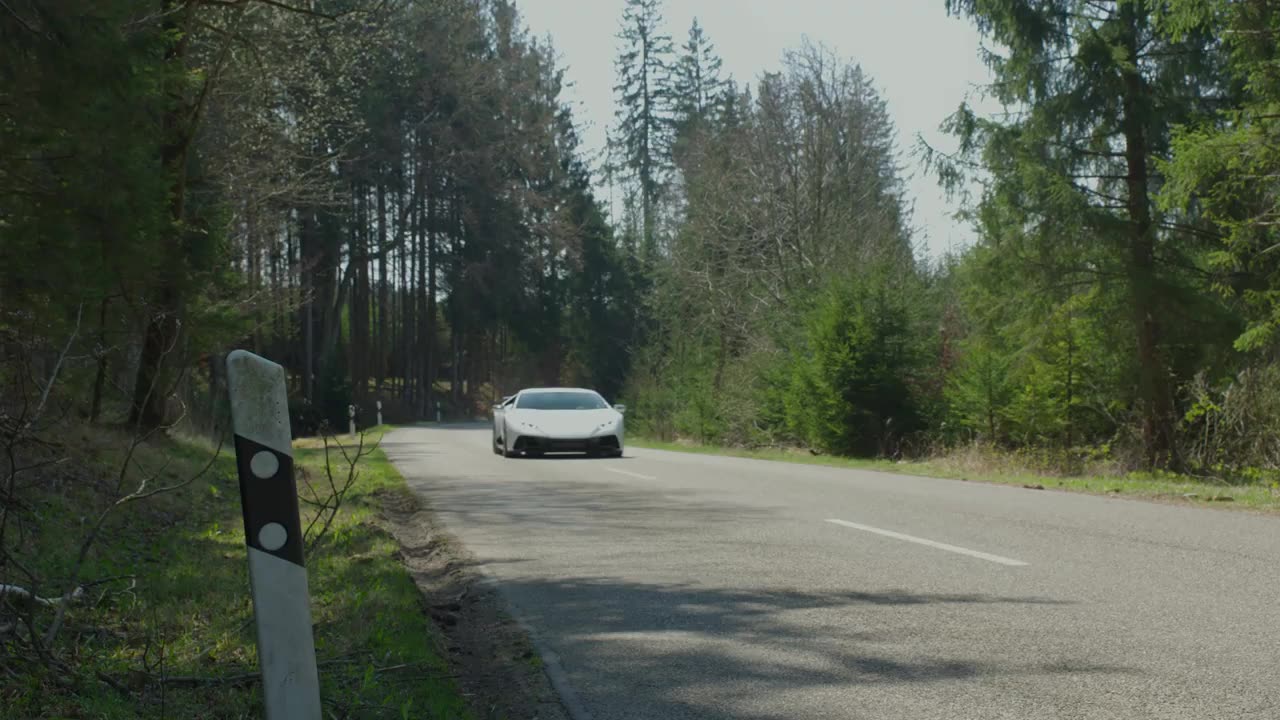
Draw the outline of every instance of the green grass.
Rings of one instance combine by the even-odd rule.
[[[897,461],[849,458],[811,454],[803,450],[743,449],[659,441],[640,437],[628,436],[628,444],[637,447],[691,453],[727,456],[893,473],[908,475],[1021,486],[1040,486],[1047,489],[1221,507],[1229,507],[1280,513],[1280,488],[1261,484],[1235,485],[1207,482],[1185,476],[1138,473],[1107,475],[1059,476],[1033,472],[1017,467],[1017,463],[988,456],[980,458],[953,456],[921,461]]]
[[[70,677],[29,664],[19,666],[21,681],[8,677],[0,687],[0,716],[79,718],[261,718],[261,696],[258,682],[218,683],[205,680],[257,672],[257,662],[238,487],[231,452],[225,449],[210,473],[179,491],[125,507],[109,521],[82,574],[85,580],[133,574],[137,581],[117,580],[95,587],[88,602],[70,611],[59,651],[74,670]],[[360,476],[324,542],[307,557],[315,637],[326,715],[349,718],[470,718],[464,702],[439,651],[437,635],[426,614],[421,594],[399,561],[397,542],[382,528],[378,513],[387,494],[408,494],[405,483],[379,450],[362,461]],[[38,517],[27,530],[21,551],[41,576],[67,576],[88,508],[101,507],[102,495],[89,489],[97,473],[87,471],[41,494],[32,506]],[[193,442],[169,441],[141,449],[139,466],[152,471],[169,463],[164,473],[169,483],[184,478],[209,459],[212,449]],[[79,467],[118,465],[123,438],[85,429],[72,441],[85,449]],[[300,473],[323,479],[323,451],[304,441],[294,454]],[[160,676],[200,678],[200,685],[178,686],[156,682]],[[101,679],[99,673],[115,680],[116,688]],[[334,451],[335,466],[342,467],[341,457]]]

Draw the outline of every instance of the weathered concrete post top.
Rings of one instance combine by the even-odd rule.
[[[281,366],[246,351],[234,351],[227,356],[227,378],[257,634],[259,660],[263,677],[265,715],[266,720],[320,720],[322,711],[309,605],[308,583],[303,558],[303,540],[293,466],[285,375]]]

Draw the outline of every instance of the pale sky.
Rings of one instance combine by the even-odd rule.
[[[664,4],[665,28],[677,49],[685,42],[690,24],[695,16],[724,60],[724,73],[742,83],[779,67],[785,50],[798,47],[804,37],[826,46],[842,57],[860,64],[876,84],[895,123],[909,201],[913,200],[917,242],[934,258],[951,249],[959,250],[972,241],[972,231],[951,218],[957,207],[947,201],[932,174],[927,174],[913,153],[918,133],[935,147],[952,150],[955,142],[937,128],[966,98],[978,101],[977,87],[989,82],[990,74],[979,58],[980,37],[967,20],[946,15],[944,0],[668,0]],[[623,0],[519,0],[518,6],[534,36],[551,37],[571,87],[564,96],[574,104],[586,151],[594,153],[604,146],[606,129],[614,122],[614,64]],[[994,107],[990,101],[977,104],[986,111]]]

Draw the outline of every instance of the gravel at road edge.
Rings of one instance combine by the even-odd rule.
[[[424,596],[424,610],[432,618],[444,646],[440,654],[448,660],[477,720],[568,720],[572,719],[550,681],[545,661],[521,624],[512,616],[504,598],[479,570],[460,544],[441,529],[429,508],[409,491],[384,496],[383,518],[400,546],[400,558]]]

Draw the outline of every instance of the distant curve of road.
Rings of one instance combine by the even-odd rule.
[[[1041,718],[1199,720],[1280,719],[1280,519],[1252,514],[817,466],[634,449],[621,459],[507,459],[491,454],[487,426],[404,427],[387,436],[382,446],[415,491],[427,498],[446,527],[475,556],[546,650],[553,652],[583,715],[597,720],[774,719],[1031,720]]]

